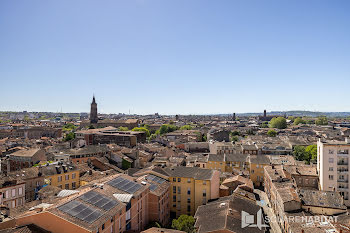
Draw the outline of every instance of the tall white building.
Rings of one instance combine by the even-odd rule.
[[[317,168],[319,176],[320,184],[320,189],[327,191],[338,191],[344,198],[345,204],[349,206],[350,205],[349,196],[350,191],[349,187],[349,162],[350,140],[348,137],[345,141],[328,141],[324,142],[320,140],[317,143]]]

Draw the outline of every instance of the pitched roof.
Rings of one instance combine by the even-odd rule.
[[[252,215],[256,215],[260,208],[256,203],[256,202],[249,199],[236,194],[234,194],[228,197],[222,198],[214,202],[205,205],[199,206],[194,217],[196,218],[195,228],[197,227],[199,233],[212,232],[222,230],[226,230],[234,232],[248,232],[252,233],[259,232],[264,232],[265,229],[252,228],[242,229],[241,221],[242,217],[242,211],[246,212]]]
[[[180,177],[193,178],[199,180],[209,180],[212,178],[214,171],[210,169],[206,169],[195,167],[185,167],[179,166],[181,167],[171,167],[163,169],[170,175],[168,176],[176,177]]]

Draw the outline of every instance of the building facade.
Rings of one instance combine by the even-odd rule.
[[[349,206],[349,191],[350,193],[349,184],[349,162],[350,140],[348,137],[345,141],[330,141],[322,142],[320,139],[317,143],[317,168],[319,176],[320,189],[326,191],[338,191],[344,198],[346,206]]]

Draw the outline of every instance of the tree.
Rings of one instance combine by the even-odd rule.
[[[309,161],[317,161],[317,145],[310,145],[305,148],[305,152]]]
[[[233,131],[230,133],[232,137],[233,136],[240,136],[240,132],[236,130],[234,131]]]
[[[239,141],[239,137],[237,136],[232,136],[231,139],[232,142],[236,142]]]
[[[306,158],[305,153],[305,147],[303,146],[295,146],[293,150],[293,154],[296,160],[302,161],[306,159],[305,156]]]
[[[92,124],[91,126],[90,124],[89,129],[95,129],[95,128]]]
[[[304,120],[300,117],[296,118],[294,121],[294,125],[305,124],[306,123],[305,120]]]
[[[294,158],[300,161],[305,161],[308,163],[310,163],[310,161],[317,161],[317,146],[315,145],[310,145],[306,147],[304,146],[295,146],[293,152]]]
[[[268,128],[269,127],[268,122],[263,122],[260,126],[260,128]]]
[[[71,123],[67,123],[69,124],[65,124],[62,129],[64,131],[71,131],[77,128],[78,127]]]
[[[270,137],[276,137],[277,133],[275,130],[271,129],[267,132],[267,135]]]
[[[275,117],[269,122],[270,128],[274,128],[283,129],[287,128],[287,123],[285,118],[283,117]]]
[[[64,141],[69,141],[75,138],[75,134],[72,132],[71,132],[67,134],[66,135],[64,139]]]
[[[172,132],[178,129],[177,128],[175,125],[168,124],[164,124],[160,127],[159,132],[159,134],[162,135],[167,133]]]
[[[193,233],[195,232],[194,223],[195,225],[195,220],[192,216],[186,215],[179,215],[181,216],[177,219],[173,219],[172,224],[172,228],[180,231],[184,231],[188,233]]]
[[[326,116],[322,116],[318,117],[318,118],[315,122],[316,125],[328,125],[328,120]]]
[[[148,129],[144,127],[136,127],[131,130],[133,131],[141,131],[146,132],[146,137],[149,137],[150,135],[150,133]]]
[[[191,130],[192,128],[193,127],[189,125],[185,125],[181,127],[180,126],[180,130]]]
[[[129,130],[128,127],[125,127],[121,126],[117,129],[120,131],[128,131]]]
[[[295,118],[294,116],[290,116],[289,115],[288,120],[291,120],[292,122],[296,119]]]

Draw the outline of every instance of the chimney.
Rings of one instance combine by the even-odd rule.
[[[264,118],[267,116],[266,111],[265,109],[264,112]]]

